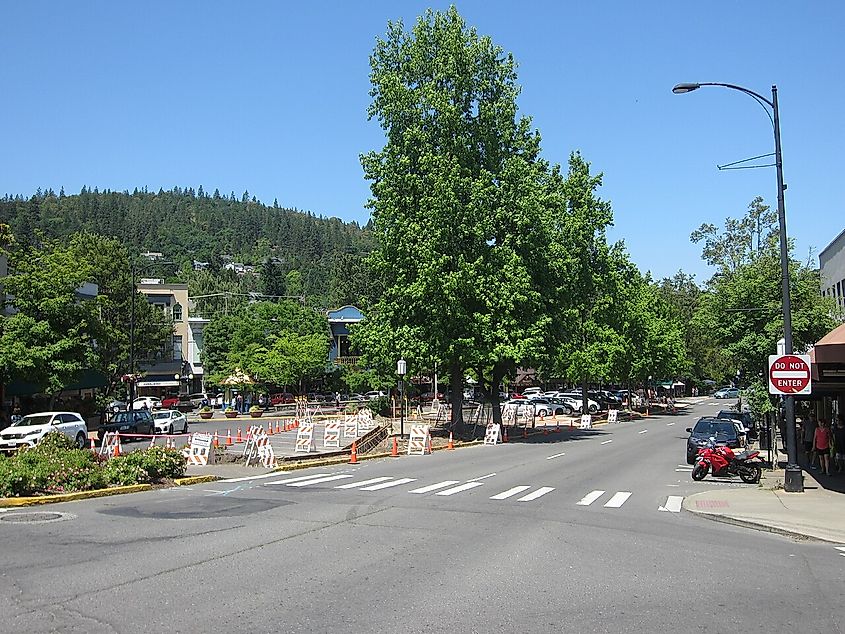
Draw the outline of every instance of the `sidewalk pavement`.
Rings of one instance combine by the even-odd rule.
[[[682,505],[687,511],[712,519],[760,530],[796,537],[845,544],[845,495],[841,492],[845,483],[845,474],[829,476],[820,475],[812,471],[804,470],[804,493],[788,493],[783,490],[785,471],[780,468],[772,471],[764,470],[760,485],[756,487],[711,490],[686,497]],[[778,455],[785,460],[785,454]]]

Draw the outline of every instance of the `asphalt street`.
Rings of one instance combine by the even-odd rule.
[[[708,520],[679,509],[683,497],[709,488],[747,486],[737,480],[693,482],[684,458],[686,430],[698,416],[726,406],[714,401],[697,406],[693,413],[546,436],[500,445],[335,466],[0,513],[0,546],[3,557],[0,596],[4,631],[15,632],[567,632],[783,632],[845,632],[845,558],[829,543],[800,541]],[[65,513],[58,518],[40,514],[29,518],[55,521],[24,522],[25,513]]]

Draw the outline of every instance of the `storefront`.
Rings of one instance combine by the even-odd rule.
[[[812,396],[808,400],[813,401],[818,417],[833,421],[838,415],[845,415],[845,322],[817,342],[810,352],[812,364],[811,368],[812,376]]]

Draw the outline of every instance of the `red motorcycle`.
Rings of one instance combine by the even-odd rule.
[[[744,452],[736,455],[732,449],[726,446],[716,444],[712,437],[710,441],[705,447],[699,449],[695,465],[692,471],[692,479],[698,481],[703,480],[710,471],[714,477],[726,477],[737,475],[741,478],[743,482],[751,484],[759,482],[762,474],[761,464],[758,459],[759,451]]]

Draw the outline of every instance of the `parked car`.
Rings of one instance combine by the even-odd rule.
[[[435,395],[434,391],[425,391],[420,396],[420,401],[424,403],[431,402],[436,398],[438,401],[442,401],[444,396],[440,390]]]
[[[176,407],[180,401],[180,397],[177,395],[169,395],[161,399],[161,407],[170,409]]]
[[[153,420],[152,414],[149,410],[143,409],[131,411],[125,411],[118,412],[105,424],[100,426],[98,430],[98,436],[101,441],[107,432],[116,432],[130,434],[134,434],[153,435],[155,426]]]
[[[365,393],[364,396],[367,400],[372,400],[383,397],[387,395],[384,391],[378,390],[373,390]]]
[[[713,394],[714,398],[723,399],[738,398],[740,392],[738,388],[732,387],[725,387],[718,390]]]
[[[560,412],[556,406],[555,414],[560,413],[568,416],[573,414],[578,409],[579,405],[569,398],[560,396],[556,396],[546,399],[551,403],[560,407]]]
[[[559,397],[565,397],[573,400],[577,402],[576,412],[581,413],[582,409],[583,401],[581,393],[577,392],[568,392],[560,394]],[[593,414],[599,411],[600,407],[599,403],[588,397],[588,413]]]
[[[35,446],[49,431],[60,431],[75,442],[80,449],[86,447],[88,440],[86,423],[79,413],[71,412],[45,412],[27,415],[0,432],[0,451],[11,451],[23,446]]]
[[[197,393],[193,394],[190,394],[185,397],[182,397],[182,401],[188,401],[196,408],[211,404],[210,403],[209,398],[207,394],[203,393]]]
[[[112,400],[106,407],[106,411],[112,413],[127,409],[127,403],[123,401],[119,400]]]
[[[276,406],[294,403],[295,399],[294,394],[287,392],[278,393],[271,395],[270,400],[271,405]]]
[[[137,398],[132,402],[133,410],[149,409],[147,410],[159,409],[162,407],[162,403],[160,399],[156,397],[147,396]]]
[[[757,437],[758,433],[758,428],[750,412],[747,411],[739,412],[731,410],[720,410],[715,417],[722,419],[727,419],[737,421],[743,426],[743,428],[748,430],[748,436],[753,439]]]
[[[153,413],[154,433],[170,434],[179,433],[187,433],[188,429],[188,422],[185,414],[176,410],[170,409],[163,409]]]
[[[522,395],[528,398],[541,395],[543,392],[542,388],[538,387],[528,387],[522,391]]]
[[[741,440],[737,428],[731,420],[726,420],[713,417],[703,417],[698,420],[693,428],[687,428],[686,431],[690,434],[687,440],[686,457],[688,464],[694,464],[699,449],[705,446],[712,436],[717,444],[725,444],[732,449],[741,447]]]

